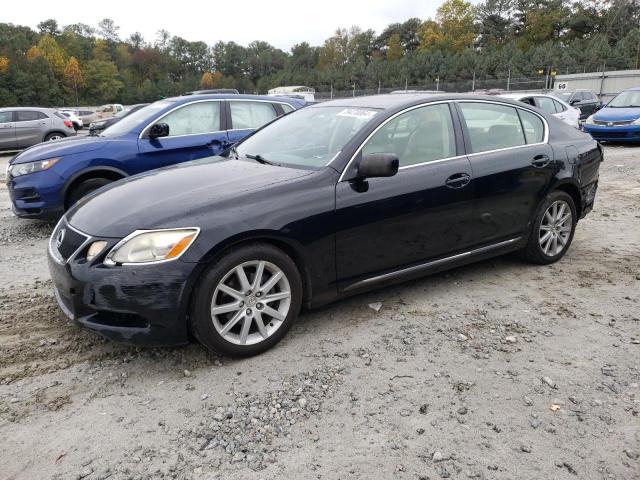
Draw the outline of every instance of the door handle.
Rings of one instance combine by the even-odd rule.
[[[448,177],[445,181],[445,185],[450,188],[455,189],[459,189],[464,187],[470,183],[471,179],[470,175],[466,173],[457,173]]]
[[[550,162],[550,157],[546,155],[542,154],[543,155],[538,155],[534,157],[531,163],[534,167],[539,168],[541,168],[547,166]]]

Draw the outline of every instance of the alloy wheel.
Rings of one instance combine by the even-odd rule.
[[[278,330],[288,315],[291,304],[291,291],[289,281],[282,269],[270,262],[263,260],[253,260],[238,265],[229,271],[218,284],[214,292],[211,303],[211,317],[215,330],[228,342],[239,345],[254,345],[267,339]]]
[[[53,135],[49,137],[49,141],[53,141],[62,139],[64,137],[61,135]]]
[[[545,255],[552,257],[560,254],[567,244],[570,238],[573,226],[573,221],[571,208],[565,200],[557,200],[550,205],[545,212],[542,219],[539,230],[539,243],[542,250]]]

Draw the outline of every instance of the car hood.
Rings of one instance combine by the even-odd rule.
[[[74,137],[48,142],[41,143],[24,150],[13,159],[11,163],[16,164],[24,163],[56,157],[65,156],[97,150],[105,146],[111,139],[100,137],[84,137],[82,138]]]
[[[305,170],[260,164],[252,161],[230,160],[220,157],[212,157],[148,172],[121,180],[101,189],[96,195],[91,195],[81,201],[67,213],[67,220],[74,227],[93,236],[121,238],[139,229],[165,228],[198,226],[197,219],[213,209],[223,209],[227,201],[236,203],[239,196],[279,183],[311,174],[310,170]]]
[[[605,107],[597,112],[594,116],[594,120],[605,121],[619,121],[634,120],[640,118],[640,108],[636,107],[624,108],[619,108]]]

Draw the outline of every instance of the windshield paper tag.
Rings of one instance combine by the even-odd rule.
[[[361,109],[349,108],[343,110],[336,115],[338,116],[345,117],[362,118],[369,119],[376,115],[376,111],[365,109]]]

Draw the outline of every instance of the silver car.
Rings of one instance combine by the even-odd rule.
[[[72,122],[59,112],[53,109],[32,107],[15,107],[13,108],[0,108],[0,150],[25,148],[44,141],[56,140],[76,135]]]

